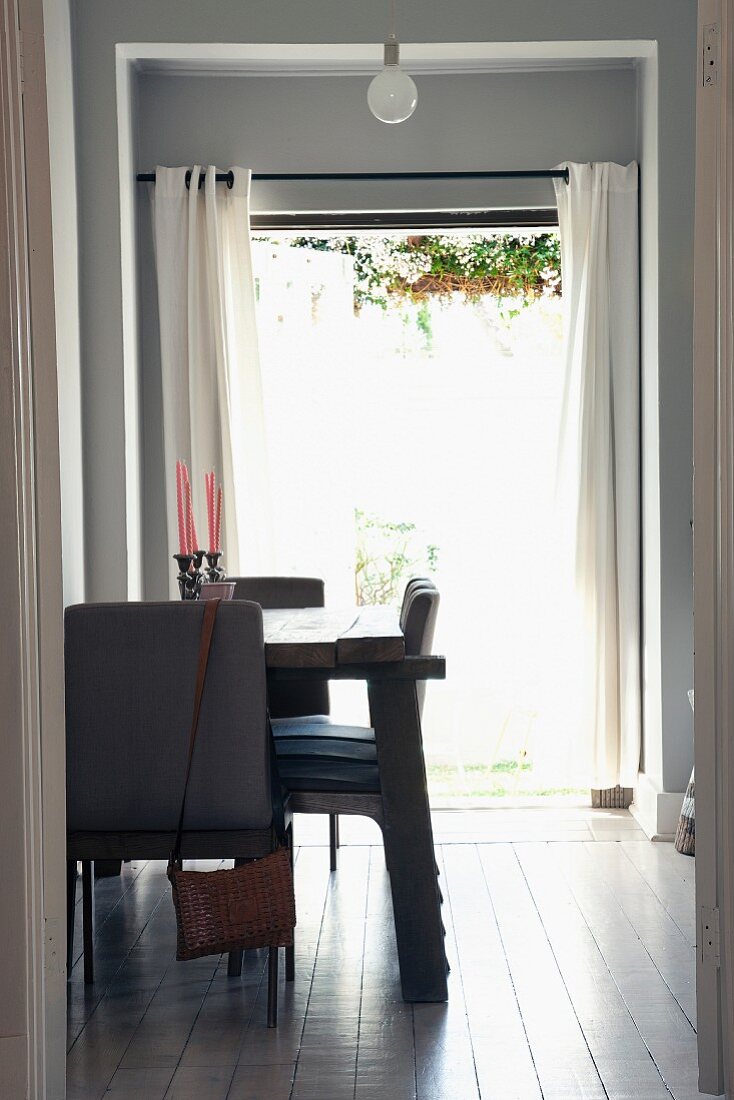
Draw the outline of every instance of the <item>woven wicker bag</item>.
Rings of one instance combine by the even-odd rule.
[[[221,600],[207,601],[202,626],[194,705],[185,782],[175,844],[167,867],[177,922],[177,959],[181,961],[243,949],[291,946],[296,922],[294,890],[289,851],[285,845],[263,857],[234,868],[209,872],[182,870],[181,847],[186,800],[210,648],[218,608]]]
[[[270,855],[236,868],[207,872],[187,871],[176,868],[168,868],[177,920],[177,960],[189,960],[211,954],[219,954],[242,949],[289,946],[293,943],[293,930],[296,921],[292,877],[288,850],[280,848]]]

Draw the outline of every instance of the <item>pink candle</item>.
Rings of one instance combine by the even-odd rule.
[[[210,515],[209,517],[210,531],[209,535],[210,539],[210,549],[216,551],[216,544],[215,515],[215,475],[213,470],[209,474],[210,482],[210,494],[209,503]]]
[[[192,553],[193,545],[192,516],[191,489],[190,484],[186,479],[185,486],[186,510],[186,554]]]
[[[197,552],[200,548],[195,524],[195,520],[191,496],[191,489],[189,485],[190,517],[192,536],[192,541],[191,552]]]
[[[179,553],[184,554],[187,552],[186,547],[186,532],[184,518],[182,475],[182,469],[181,462],[177,460],[176,467],[176,482],[179,544]]]
[[[222,498],[222,487],[220,486],[218,490],[217,501],[216,523],[215,534],[215,548],[217,551],[221,551],[220,537],[221,533]]]
[[[208,538],[208,549],[213,551],[213,510],[212,505],[213,495],[212,474],[205,472],[205,484],[206,498],[207,516]]]

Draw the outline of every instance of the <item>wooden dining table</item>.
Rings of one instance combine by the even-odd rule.
[[[420,715],[416,690],[417,681],[445,678],[445,659],[440,656],[407,656],[397,610],[381,607],[362,607],[337,610],[322,608],[267,610],[263,612],[266,663],[270,681],[353,679],[366,681],[371,723],[375,731],[382,804],[381,811],[386,860],[389,871],[403,1000],[410,1002],[437,1002],[447,1000],[447,964],[424,759]]]

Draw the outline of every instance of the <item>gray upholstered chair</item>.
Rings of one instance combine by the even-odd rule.
[[[162,603],[88,604],[68,608],[65,617],[65,657],[67,756],[68,957],[73,960],[73,918],[76,895],[77,861],[82,860],[85,982],[93,981],[94,859],[167,859],[172,848],[183,789],[204,603],[171,601]],[[261,610],[258,604],[238,601],[221,603],[213,636],[188,796],[182,851],[184,859],[252,859],[268,854],[274,847],[270,736],[267,726],[266,678]],[[277,1014],[277,949],[270,949],[268,1023],[274,1027]],[[293,974],[292,949],[287,949],[287,978]]]
[[[235,584],[234,599],[257,602],[264,610],[273,610],[295,608],[324,607],[325,599],[324,581],[318,578],[296,577],[254,577],[229,577]],[[323,715],[328,715],[330,710],[328,683],[324,682],[304,683],[293,682],[272,684],[268,695],[271,718],[284,718]]]
[[[433,582],[430,578],[412,577],[406,584],[401,605],[400,618],[400,622],[401,628],[404,628],[407,615],[407,611],[411,595],[414,590],[425,587],[435,587]]]
[[[291,793],[291,804],[294,812],[339,814],[345,813],[369,815],[383,827],[378,764],[374,730],[368,727],[346,726],[310,718],[273,721],[279,771],[284,785]],[[430,580],[422,580],[406,589],[401,614],[401,624],[405,637],[406,654],[410,656],[431,654],[440,599],[439,591]],[[417,683],[419,709],[422,716],[425,697],[425,684]],[[332,830],[331,841],[331,867],[336,867],[336,848]]]
[[[423,656],[432,654],[440,596],[434,583],[427,579],[416,579],[407,585],[400,617],[400,624],[404,634],[406,655],[411,656]],[[422,717],[427,684],[423,680],[416,684],[420,712]]]

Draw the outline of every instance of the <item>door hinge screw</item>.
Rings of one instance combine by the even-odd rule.
[[[719,917],[719,909],[702,907],[700,911],[700,917],[699,956],[702,962],[713,963],[717,968],[720,964]]]
[[[709,24],[704,26],[703,31],[702,82],[704,87],[710,87],[716,85],[719,79],[720,37],[718,24]]]

